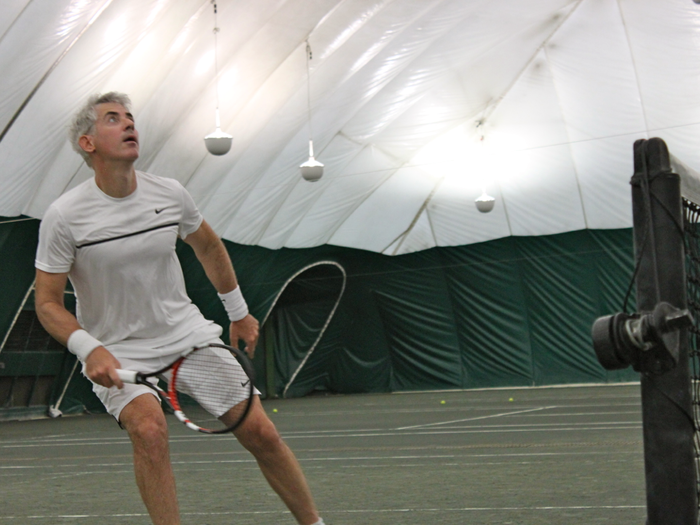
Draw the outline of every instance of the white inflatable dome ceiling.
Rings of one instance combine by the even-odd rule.
[[[209,0],[2,0],[0,12],[0,215],[41,217],[54,198],[92,175],[67,142],[66,128],[72,114],[90,94],[115,90],[130,94],[142,145],[137,169],[177,179],[189,189],[208,221],[226,240],[276,249],[335,244],[394,255],[441,246],[464,245],[512,235],[535,236],[584,229],[626,228],[631,225],[629,180],[632,173],[632,144],[637,138],[662,137],[675,155],[691,168],[700,169],[700,5],[684,0],[218,0],[218,80],[215,76],[213,6]],[[202,138],[215,130],[216,86],[220,99],[221,129],[234,137],[230,153],[212,157]],[[299,165],[308,159],[310,137],[325,174],[312,184],[300,176]],[[474,202],[484,192],[496,198],[493,212],[480,214]],[[312,51],[307,78],[307,41]]]

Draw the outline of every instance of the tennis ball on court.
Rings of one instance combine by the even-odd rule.
[[[446,401],[445,400],[441,400],[440,403],[442,404],[446,404]]]
[[[275,407],[273,410],[273,413],[277,413],[278,411]]]
[[[509,398],[509,402],[513,402],[515,400],[512,398],[513,397]]]

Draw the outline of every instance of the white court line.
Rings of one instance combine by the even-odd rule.
[[[539,511],[603,510],[621,510],[646,509],[644,505],[594,505],[589,506],[529,506],[507,507],[473,507],[451,508],[395,508],[373,509],[344,509],[324,510],[324,515],[347,514],[428,513],[488,512]],[[147,517],[147,513],[120,513],[118,514],[77,514],[67,515],[63,514],[51,515],[7,516],[0,516],[0,521],[21,520],[94,519],[141,517]],[[180,512],[184,516],[234,516],[271,515],[286,516],[291,514],[287,511],[219,511],[215,512]]]
[[[504,429],[511,428],[532,428],[545,427],[555,429],[559,427],[585,426],[592,427],[605,427],[623,425],[634,427],[641,425],[641,421],[616,421],[614,422],[592,422],[570,423],[557,423],[553,422],[545,423],[496,424],[492,425],[456,425],[453,427],[446,427],[450,429],[485,429],[500,428]]]
[[[400,428],[393,432],[389,431],[385,432],[326,435],[321,437],[326,438],[371,437],[408,436],[437,435],[466,434],[516,433],[537,432],[572,432],[614,430],[627,430],[642,429],[642,424],[632,424],[625,426],[617,426],[590,428],[581,427],[573,428],[555,428],[523,429],[504,429],[498,428],[490,430],[444,430],[424,431],[409,433],[400,432]],[[303,439],[313,438],[315,436],[305,436],[283,435],[284,440]],[[557,443],[552,443],[551,446],[556,447]],[[619,425],[612,422],[611,425]]]
[[[442,425],[487,419],[491,418],[502,417],[545,410],[559,408],[558,406],[551,406],[547,407],[540,407],[532,409],[523,410],[489,415],[450,421],[403,427],[396,428],[396,430],[407,430],[411,429]]]
[[[568,451],[566,452],[531,452],[464,454],[434,454],[420,455],[416,454],[387,456],[382,455],[372,456],[361,456],[297,457],[301,463],[312,462],[343,462],[368,461],[375,462],[384,460],[427,459],[449,459],[498,458],[585,456],[620,456],[624,454],[638,456],[638,453],[633,451],[627,452],[614,451],[610,452],[588,451],[579,452]],[[173,465],[179,466],[221,464],[256,464],[255,459],[251,457],[246,459],[180,460],[172,461]],[[73,469],[86,466],[82,464],[67,463],[54,465],[8,466],[0,466],[0,470],[54,470],[62,468]],[[101,469],[118,467],[122,468],[131,467],[133,463],[125,461],[121,463],[101,463],[88,465],[92,469]],[[75,472],[81,474],[113,472],[113,470],[87,470]],[[123,472],[133,472],[129,470]]]
[[[301,434],[283,433],[282,437],[286,440],[311,439],[328,439],[370,437],[410,436],[433,435],[505,433],[592,431],[617,430],[633,430],[642,428],[641,423],[631,422],[618,423],[612,422],[608,423],[583,423],[587,425],[600,425],[583,427],[581,423],[569,424],[565,427],[560,427],[556,424],[544,425],[544,428],[533,428],[537,425],[525,425],[529,428],[506,428],[506,426],[482,426],[450,429],[422,430],[411,432],[403,432],[406,428],[420,429],[423,425],[415,427],[405,427],[393,430],[345,431],[334,431],[330,433],[319,432],[312,434],[305,433]],[[100,440],[60,443],[44,443],[0,445],[0,449],[48,448],[55,447],[80,446],[104,446],[107,442]],[[216,437],[206,437],[202,438],[194,436],[190,438],[186,436],[176,440],[171,440],[171,444],[175,444],[212,439]],[[126,441],[114,444],[130,445],[130,441]],[[455,423],[452,421],[439,424]]]
[[[30,437],[26,439],[4,440],[0,439],[0,448],[12,448],[12,445],[18,444],[23,447],[37,446],[38,447],[60,445],[83,444],[104,444],[131,445],[130,441],[126,435],[99,437],[88,436],[84,437],[73,437],[69,434],[57,434],[48,436]],[[641,412],[636,411],[614,412],[589,412],[536,414],[532,412],[553,408],[582,408],[586,407],[609,408],[618,405],[580,405],[574,406],[566,405],[553,407],[541,407],[515,412],[509,412],[501,414],[474,417],[454,421],[464,421],[484,419],[519,413],[529,413],[528,417],[554,417],[577,416],[596,416],[603,415],[636,414],[641,416]],[[174,443],[182,441],[225,439],[233,439],[228,435],[207,435],[192,433],[192,435],[177,434],[171,435],[170,442]],[[319,430],[284,432],[285,436],[294,434],[298,435],[307,434],[317,436],[330,433],[335,434],[346,432],[379,432],[386,429],[368,429],[332,430]],[[401,427],[394,430],[412,429],[436,424],[426,424],[413,427]],[[434,413],[436,409],[432,409],[428,412]],[[346,414],[339,411],[338,415]],[[300,414],[295,413],[295,418]]]

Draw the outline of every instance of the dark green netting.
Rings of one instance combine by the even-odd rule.
[[[620,310],[633,269],[632,229],[615,230],[587,230],[540,237],[511,237],[469,246],[440,248],[394,257],[359,250],[330,246],[305,249],[272,250],[226,242],[252,314],[262,321],[269,316],[255,359],[258,385],[265,395],[280,395],[329,317],[342,286],[342,273],[332,265],[317,266],[288,281],[301,270],[320,261],[333,261],[344,267],[347,277],[344,293],[333,318],[317,346],[286,392],[291,397],[318,391],[346,393],[457,388],[470,388],[631,381],[639,378],[632,370],[607,372],[598,364],[590,343],[590,327],[596,317]],[[37,226],[36,220],[0,227],[0,274],[3,278],[0,330],[6,331],[32,279]],[[189,246],[179,242],[178,247],[189,294],[205,315],[226,327],[226,314]],[[82,377],[76,377],[61,408],[67,410],[79,404],[95,407]]]

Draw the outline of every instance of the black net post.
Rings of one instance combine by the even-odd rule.
[[[654,373],[654,358],[651,354],[641,374],[641,383],[648,525],[697,525],[698,510],[693,439],[694,433],[689,365],[689,346],[687,330],[681,330],[678,365],[663,373]],[[636,257],[638,261],[637,286],[637,308],[639,312],[650,312],[662,300],[680,309],[687,308],[684,255],[683,212],[680,188],[680,177],[671,170],[668,149],[662,139],[656,139],[638,140],[634,145],[634,158],[635,172],[631,182]]]

